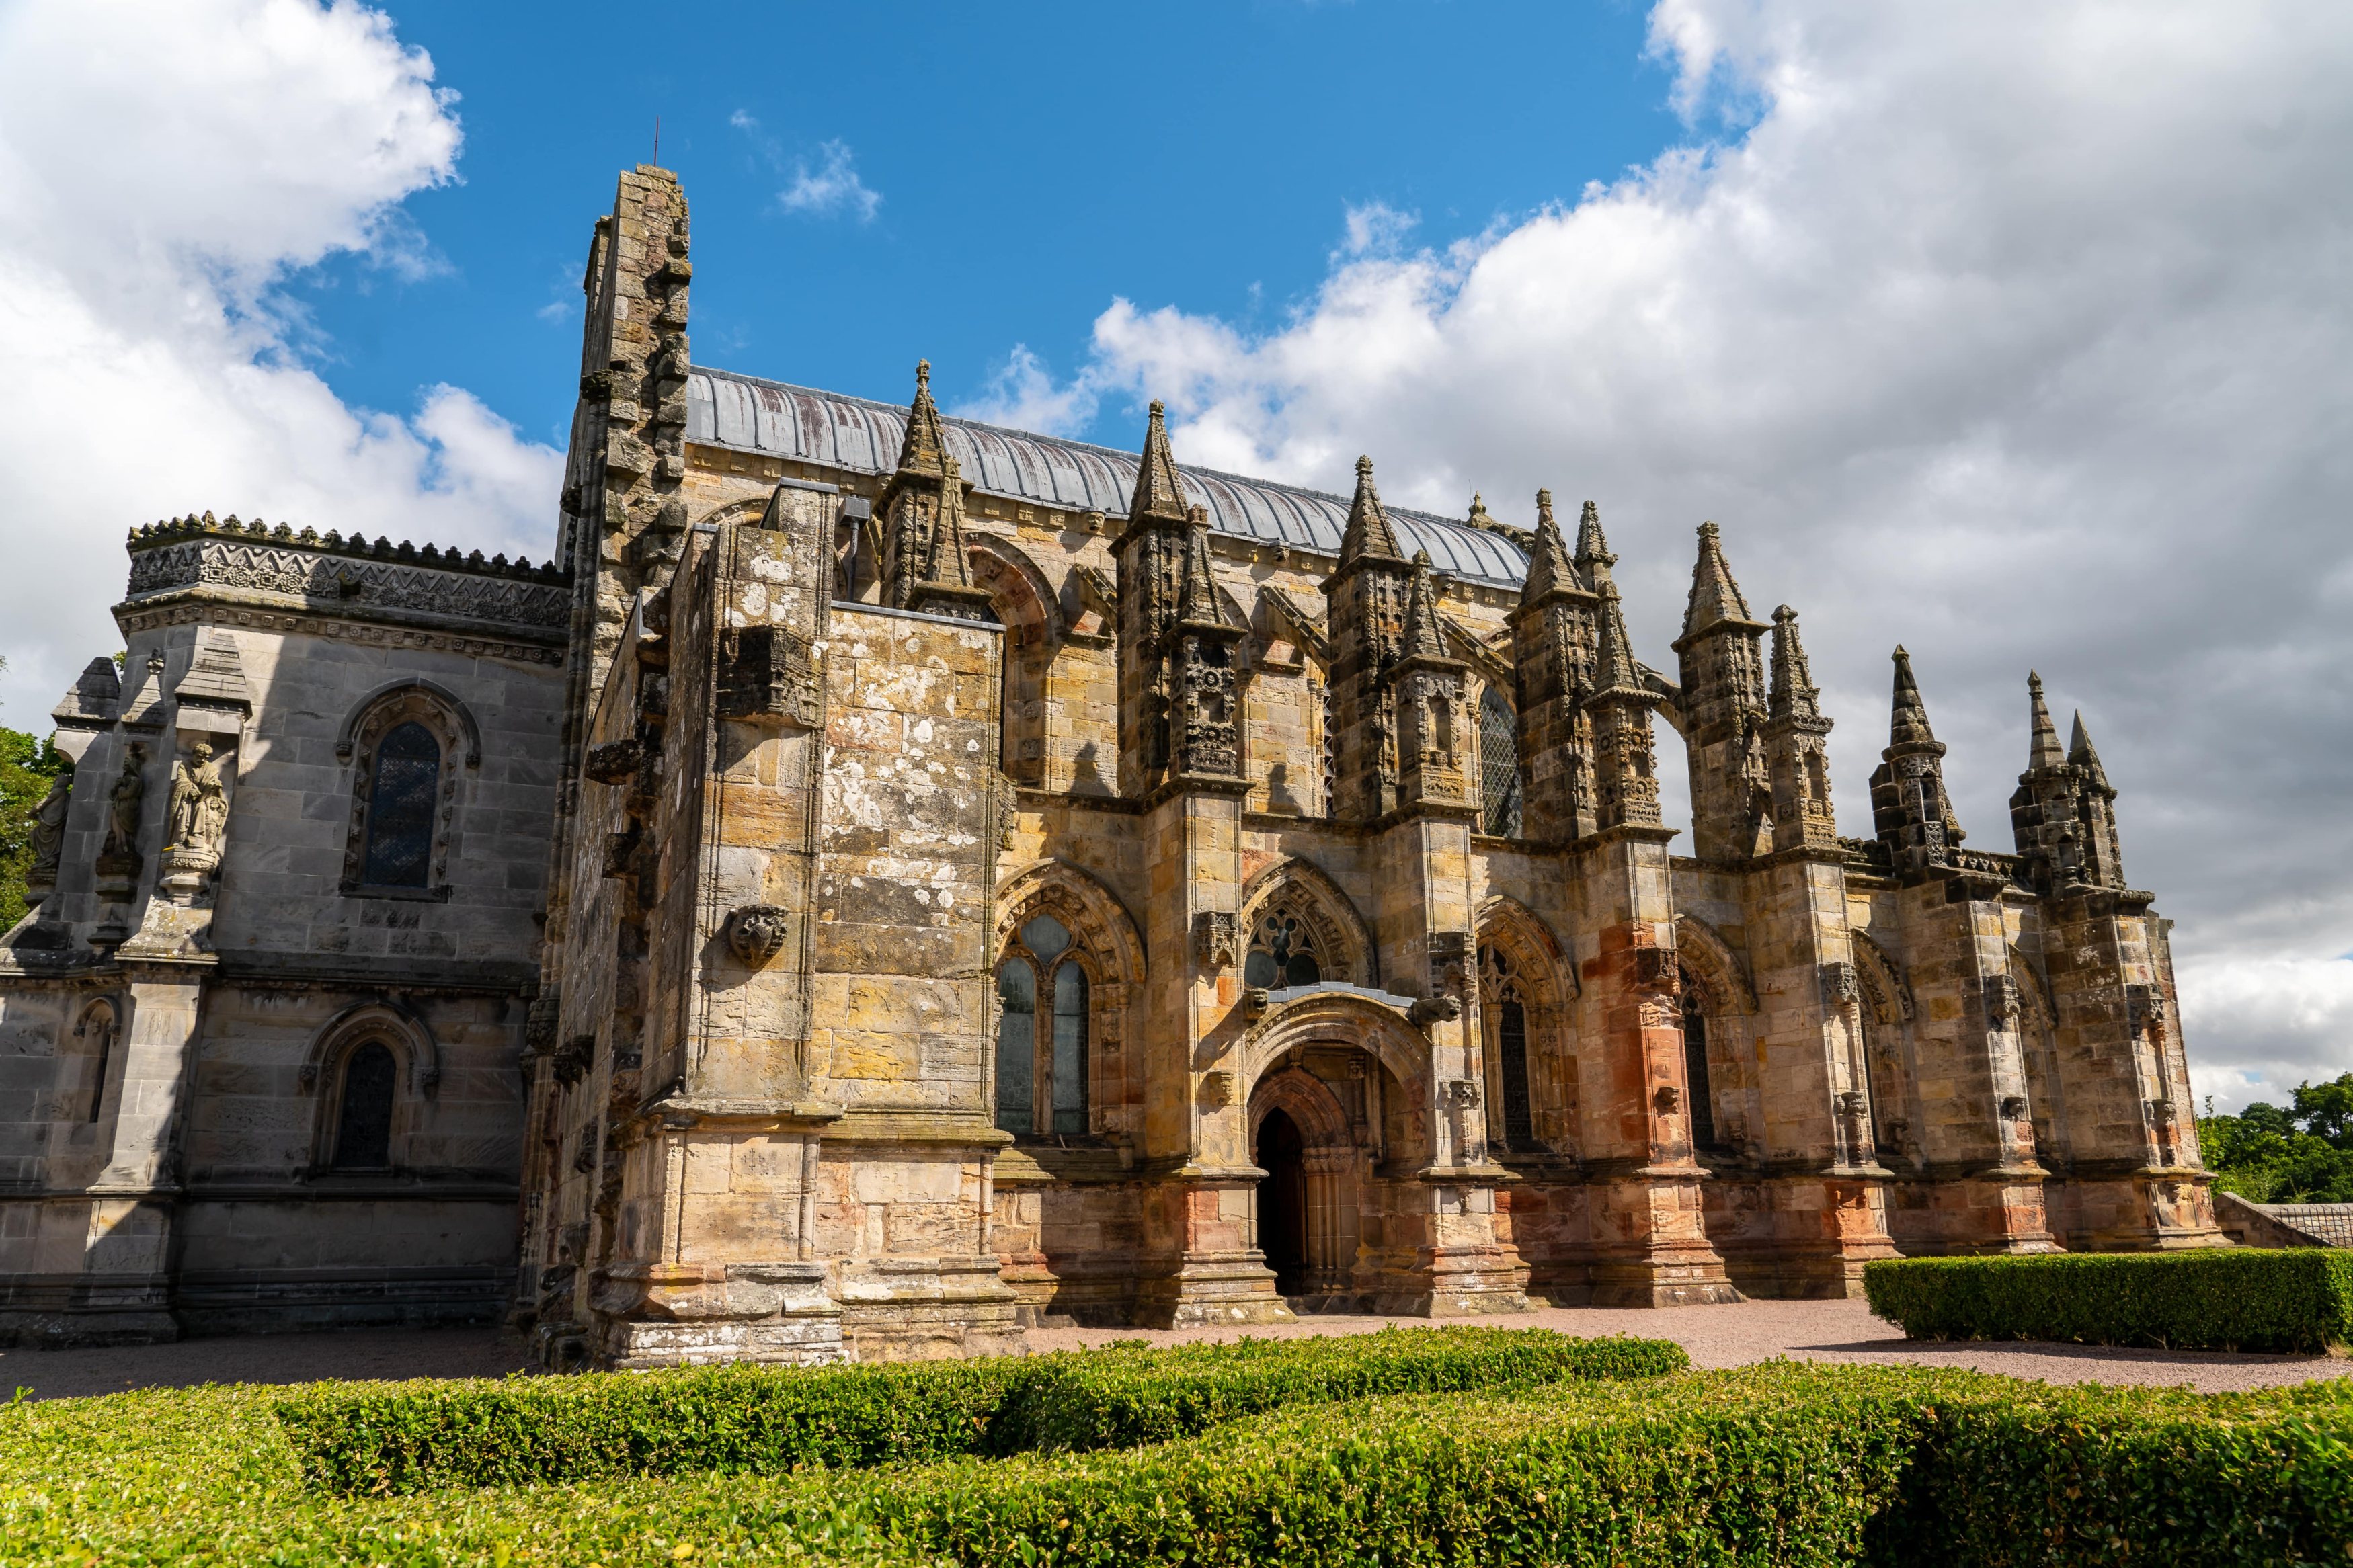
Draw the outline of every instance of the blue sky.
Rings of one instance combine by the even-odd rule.
[[[1323,279],[1350,209],[1378,205],[1420,217],[1420,235],[1442,241],[1515,219],[1648,161],[1682,132],[1665,100],[1671,75],[1644,54],[1645,10],[1625,3],[1237,0],[1180,6],[789,5],[661,25],[681,49],[617,59],[613,51],[649,34],[642,7],[389,4],[402,42],[428,51],[465,133],[457,182],[411,195],[405,209],[435,268],[404,279],[370,257],[347,255],[307,274],[295,290],[316,320],[313,363],[346,402],[404,412],[438,382],[463,385],[532,436],[561,445],[575,391],[568,363],[589,224],[610,205],[616,171],[651,157],[659,115],[663,164],[682,175],[692,205],[697,274],[691,330],[698,361],[851,393],[902,401],[915,358],[928,354],[950,404],[976,398],[1018,342],[1066,375],[1080,361],[1092,321],[1117,295],[1259,327],[1277,322]],[[779,195],[829,168],[832,143],[879,202],[790,209]],[[1120,398],[1084,434],[1121,446],[1140,440],[1140,410]]]

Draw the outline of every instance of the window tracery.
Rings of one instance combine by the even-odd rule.
[[[1244,963],[1244,984],[1271,990],[1314,984],[1322,981],[1324,964],[1316,932],[1292,909],[1277,908],[1263,914],[1254,925]]]
[[[1017,1135],[1083,1135],[1089,1131],[1089,1028],[1090,979],[1068,926],[1051,914],[1039,914],[1021,925],[997,971],[1000,1009],[996,1066],[995,1114],[998,1129]]]
[[[341,890],[347,894],[417,898],[447,898],[447,872],[459,768],[478,765],[480,752],[471,721],[449,695],[422,682],[380,693],[364,703],[347,725],[338,751],[353,762],[352,810]]]
[[[1485,1003],[1501,1072],[1500,1096],[1504,1141],[1508,1148],[1531,1149],[1535,1142],[1528,1049],[1528,999],[1509,954],[1492,943],[1480,949],[1481,995]]]

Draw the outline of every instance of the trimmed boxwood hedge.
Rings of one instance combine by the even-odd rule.
[[[332,1491],[378,1493],[433,1487],[554,1482],[700,1471],[777,1473],[805,1467],[849,1468],[1042,1450],[1085,1450],[1164,1441],[1281,1406],[1390,1393],[1512,1388],[1573,1379],[1649,1377],[1687,1368],[1687,1355],[1672,1342],[1620,1338],[1578,1340],[1546,1331],[1461,1327],[1148,1349],[1134,1345],[1030,1357],[806,1369],[729,1366],[638,1374],[311,1386],[283,1397],[276,1410],[309,1477]]]
[[[1635,1382],[1574,1382],[1504,1394],[1392,1395],[1340,1405],[1298,1405],[1157,1447],[771,1476],[715,1474],[348,1498],[311,1487],[273,1415],[275,1390],[224,1389],[138,1394],[0,1408],[0,1568],[32,1563],[820,1563],[896,1568],[924,1564],[1090,1563],[1137,1568],[1233,1568],[1275,1563],[1321,1568],[1698,1563],[2221,1564],[2346,1561],[2353,1545],[2353,1387],[2342,1382],[2229,1396],[2153,1389],[2060,1388],[1967,1373],[1782,1363]]]
[[[2284,1250],[2219,1248],[2169,1253],[2052,1255],[1907,1259],[1869,1263],[1862,1275],[1871,1310],[1916,1339],[2038,1339],[2105,1344],[2251,1351],[2316,1352],[2353,1344],[2353,1251],[2317,1248]]]

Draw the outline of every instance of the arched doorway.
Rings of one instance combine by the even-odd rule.
[[[1258,1123],[1252,1158],[1267,1174],[1259,1182],[1256,1198],[1259,1241],[1267,1265],[1275,1273],[1277,1293],[1289,1298],[1307,1293],[1310,1256],[1310,1222],[1305,1163],[1305,1138],[1288,1112],[1279,1108],[1268,1110]]]

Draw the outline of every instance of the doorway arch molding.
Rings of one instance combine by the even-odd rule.
[[[1430,1093],[1430,1045],[1399,1011],[1362,995],[1342,992],[1319,992],[1284,1002],[1261,1017],[1239,1045],[1237,1065],[1243,1101],[1248,1104],[1270,1068],[1298,1048],[1313,1045],[1340,1046],[1367,1051],[1410,1096],[1416,1107],[1427,1105]]]

